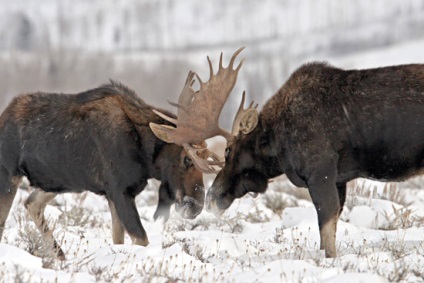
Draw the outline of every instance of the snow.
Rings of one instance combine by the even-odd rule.
[[[194,220],[183,220],[174,212],[166,224],[153,220],[157,197],[158,181],[150,181],[147,189],[136,198],[141,219],[151,243],[146,247],[134,246],[127,235],[123,245],[113,245],[111,237],[111,219],[106,199],[89,193],[60,195],[45,211],[55,235],[65,252],[67,259],[61,262],[43,253],[42,249],[35,249],[37,256],[31,255],[31,244],[37,246],[38,240],[34,225],[25,211],[23,203],[29,192],[20,188],[8,218],[0,247],[0,282],[175,282],[330,282],[385,282],[389,281],[418,282],[424,279],[424,202],[423,179],[399,185],[400,194],[386,193],[386,184],[362,180],[350,186],[347,202],[337,228],[337,242],[338,258],[327,260],[319,249],[319,234],[315,209],[302,190],[295,188],[282,176],[270,184],[267,192],[255,199],[247,196],[235,201],[222,217],[218,219],[204,211]],[[302,61],[324,60],[342,68],[367,68],[387,65],[424,62],[424,39],[417,39],[385,47],[374,47],[364,52],[339,55],[322,52],[302,57]],[[274,20],[278,22],[273,29],[267,29],[267,36],[282,34],[289,36],[295,22],[300,32],[326,27],[330,23],[341,23],[342,28],[353,24],[357,21],[367,23],[368,19],[379,15],[379,9],[374,8],[371,15],[357,15],[361,9],[346,10],[329,0],[332,11],[323,22],[295,19],[296,11],[280,18],[276,12]],[[206,30],[190,30],[186,35],[184,27],[194,27],[186,13],[196,13],[196,5],[192,3],[193,12],[183,4],[174,7],[167,22],[163,22],[161,28],[172,26],[173,21],[182,23],[172,33],[181,35],[178,40],[171,35],[162,37],[165,48],[203,45],[206,38],[212,45],[219,41],[215,36],[207,39],[205,35],[225,28],[230,17],[224,17]],[[92,37],[88,43],[90,49],[113,48],[110,34],[101,32],[102,38]],[[262,16],[258,18],[251,17],[252,23],[250,33],[261,33],[264,22],[268,25],[273,18]],[[150,37],[132,41],[132,46],[154,49],[157,42]],[[83,32],[85,26],[82,21],[68,35],[73,46],[79,46],[78,34]],[[192,54],[192,61],[204,63],[205,53],[200,50]],[[397,10],[420,8],[423,3],[413,0],[409,8],[394,8],[390,14],[396,15]],[[35,8],[54,19],[56,12],[38,4]],[[276,9],[274,1],[266,1],[266,5],[256,7],[267,10],[260,16]],[[123,36],[135,38],[142,32],[131,25],[129,31]],[[294,9],[313,11],[305,3],[296,8],[294,0],[285,4]],[[227,39],[230,44],[249,37],[248,33],[241,31],[235,39]],[[61,42],[56,30],[48,43],[60,46]],[[211,9],[207,9],[202,20],[206,22],[216,17]],[[70,9],[72,15],[85,14],[67,2],[63,6]],[[283,68],[277,60],[269,59],[268,63],[276,70]],[[28,3],[26,1],[12,1],[9,10]],[[231,15],[239,13],[235,5],[227,4]],[[299,57],[294,56],[290,70],[299,66]],[[118,19],[103,26],[109,28],[121,25]],[[145,57],[156,58],[164,54],[144,53]],[[232,29],[247,23],[242,21],[230,25]],[[248,72],[259,66],[244,64]],[[138,14],[130,11],[129,21],[133,21]],[[264,52],[273,48],[272,40],[264,48]],[[294,46],[305,43],[298,39],[291,42]],[[386,5],[384,1],[376,1],[376,7]],[[93,36],[97,32],[91,29],[87,33]],[[206,184],[210,184],[212,176],[207,176]],[[324,8],[314,5],[316,11]],[[372,30],[379,29],[378,25],[373,25]],[[203,34],[197,39],[193,34]],[[57,25],[50,25],[51,30]]]
[[[413,204],[418,207],[423,206],[424,192],[406,187],[401,191],[415,200],[412,204],[396,203],[395,199],[387,200],[377,193],[357,195],[360,189],[380,191],[384,184],[367,181],[357,182],[349,187],[347,204],[351,198],[363,205],[345,208],[345,216],[338,222],[337,241],[339,257],[327,260],[319,249],[319,236],[316,212],[311,202],[300,194],[292,193],[295,188],[283,177],[278,177],[265,194],[255,199],[249,196],[235,201],[222,218],[218,219],[204,211],[195,220],[184,220],[173,211],[170,220],[165,224],[160,220],[156,222],[152,220],[155,204],[157,182],[151,182],[146,190],[136,198],[143,224],[148,234],[150,244],[146,247],[132,245],[128,236],[124,245],[113,245],[111,239],[111,224],[107,203],[104,198],[90,193],[60,195],[55,200],[55,204],[48,205],[45,214],[51,223],[55,223],[55,236],[61,244],[68,259],[62,262],[48,257],[37,257],[28,253],[28,243],[19,231],[36,231],[25,212],[23,202],[28,195],[27,190],[19,190],[6,225],[3,242],[0,246],[0,272],[3,282],[12,282],[18,279],[28,282],[117,282],[165,282],[169,280],[201,282],[372,282],[385,282],[403,279],[407,282],[414,282],[423,276],[424,260],[424,228],[422,222],[391,228],[393,209],[406,209]],[[60,220],[75,207],[82,208],[89,220],[82,224]],[[270,209],[272,200],[281,200],[283,205],[288,205],[282,211]],[[404,219],[420,216],[412,212]]]

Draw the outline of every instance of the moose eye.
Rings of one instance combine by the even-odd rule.
[[[229,158],[230,150],[231,149],[227,148],[225,150],[225,159],[227,160]]]
[[[191,166],[192,166],[193,162],[192,161],[189,157],[185,156],[183,162],[185,167],[188,168]]]

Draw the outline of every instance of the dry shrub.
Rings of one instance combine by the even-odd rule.
[[[371,185],[363,182],[359,182],[355,180],[348,183],[347,188],[347,194],[345,206],[351,209],[358,204],[356,198],[361,197],[369,200],[374,199],[381,199],[390,201],[401,205],[408,208],[412,203],[407,200],[405,192],[398,188],[397,183],[386,183],[382,191]]]
[[[370,205],[372,199],[380,199],[389,201],[401,205],[400,208],[392,204],[392,212],[385,211],[383,215],[389,224],[389,226],[380,229],[388,230],[405,229],[415,226],[424,226],[424,217],[416,215],[410,207],[413,202],[408,200],[406,191],[399,188],[397,183],[386,183],[383,189],[377,190],[377,188],[366,184],[363,182],[353,181],[349,183],[348,182],[347,195],[345,206],[351,209],[357,205],[364,205],[363,199],[367,199],[367,204]],[[359,198],[363,198],[360,201]]]
[[[42,258],[43,268],[52,268],[57,259],[54,249],[52,247],[53,243],[46,240],[39,232],[37,228],[33,225],[26,223],[18,232],[19,241],[19,245],[23,246],[24,250],[33,255]]]

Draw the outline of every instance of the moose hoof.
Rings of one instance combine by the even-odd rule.
[[[149,239],[148,241],[147,236],[145,239],[141,239],[137,238],[133,239],[133,244],[143,246],[147,246],[149,243]]]
[[[56,253],[57,259],[61,261],[65,261],[66,259],[65,255],[62,249],[61,248],[57,248],[59,249],[56,249]]]
[[[154,217],[154,221],[156,221],[160,218],[162,218],[165,223],[167,222],[170,216],[169,209],[168,210],[162,209],[157,209],[154,214],[153,219]]]

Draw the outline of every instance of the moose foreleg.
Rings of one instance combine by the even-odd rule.
[[[129,235],[132,239],[134,244],[145,246],[147,246],[149,243],[147,235],[141,223],[140,219],[135,203],[134,197],[126,194],[120,194],[118,193],[113,195],[110,199],[111,202],[113,202],[116,213],[120,221]]]
[[[329,215],[329,217],[324,217],[318,213],[319,224],[320,232],[320,249],[325,251],[325,256],[328,258],[332,258],[337,256],[336,246],[335,241],[336,243],[336,231],[337,227],[338,215],[337,214],[333,215]]]
[[[336,235],[337,223],[341,210],[341,202],[335,180],[336,178],[336,166],[326,166],[315,166],[315,168],[319,168],[308,179],[308,189],[317,212],[320,235],[320,250],[324,249],[326,257],[337,257],[336,246]]]
[[[162,215],[165,223],[169,218],[170,216],[170,207],[175,201],[175,196],[174,194],[170,189],[168,184],[161,183],[159,190],[159,196],[157,208],[154,214],[154,219],[156,221]]]

